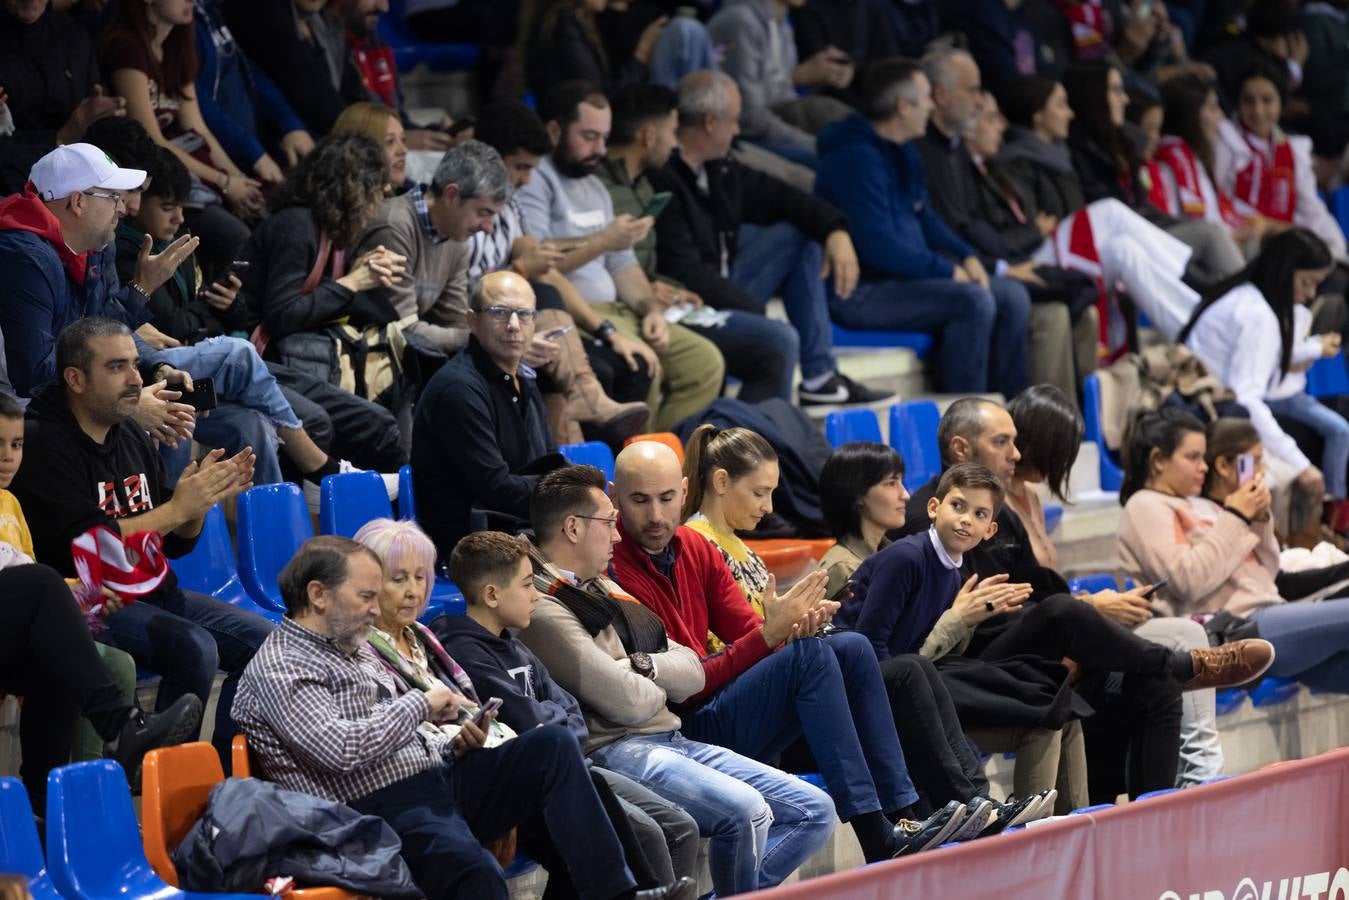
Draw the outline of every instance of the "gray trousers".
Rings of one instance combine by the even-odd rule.
[[[697,824],[681,807],[666,800],[630,778],[594,765],[591,772],[606,783],[622,805],[630,826],[641,846],[648,862],[664,884],[670,884],[685,875],[697,882],[697,866],[700,844]],[[672,895],[673,900],[691,900],[697,894],[694,887],[688,896]]]
[[[1032,384],[1052,384],[1061,389],[1070,400],[1076,401],[1082,379],[1097,369],[1098,317],[1096,308],[1086,310],[1076,323],[1071,323],[1068,308],[1064,303],[1032,303],[1030,308],[1029,347],[1030,380]]]
[[[1181,743],[1176,785],[1180,787],[1193,786],[1222,773],[1224,760],[1216,719],[1215,690],[1188,691],[1182,695]],[[1208,649],[1209,643],[1204,627],[1188,618],[1152,618],[1134,630],[1137,635],[1155,643],[1177,650]]]

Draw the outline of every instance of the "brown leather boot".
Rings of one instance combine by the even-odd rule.
[[[548,371],[560,391],[566,395],[565,417],[573,423],[583,423],[595,426],[606,442],[621,444],[626,438],[642,432],[649,414],[649,406],[644,402],[618,403],[607,395],[591,367],[577,331],[573,329],[556,340],[561,349],[558,361]],[[573,324],[571,317],[562,311],[545,310],[540,315],[536,332],[542,334],[550,330]]]
[[[1260,639],[1247,639],[1207,649],[1189,651],[1195,675],[1182,686],[1185,691],[1212,688],[1224,689],[1246,684],[1258,679],[1268,670],[1275,658],[1275,649],[1268,641]]]

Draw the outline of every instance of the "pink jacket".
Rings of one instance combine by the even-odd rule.
[[[1136,581],[1153,583],[1166,579],[1170,582],[1159,591],[1155,606],[1172,616],[1225,609],[1242,617],[1261,607],[1282,602],[1274,581],[1279,569],[1279,549],[1271,521],[1247,525],[1241,518],[1205,498],[1182,499],[1151,490],[1140,490],[1125,504],[1118,534],[1118,550],[1121,569]]]

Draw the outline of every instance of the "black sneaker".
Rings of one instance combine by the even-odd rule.
[[[130,783],[136,784],[143,755],[150,750],[191,740],[198,734],[202,715],[202,705],[198,697],[190,694],[182,697],[161,713],[148,715],[138,708],[132,712],[117,738],[106,745],[106,755],[123,766]]]
[[[1039,792],[1017,800],[1012,800],[1000,806],[992,822],[980,833],[980,837],[990,836],[1017,825],[1022,825],[1039,817],[1039,813],[1044,804],[1045,792]]]
[[[895,396],[894,392],[871,389],[857,383],[839,372],[835,372],[825,383],[814,389],[807,389],[803,384],[799,389],[799,402],[802,406],[868,404],[893,399]]]
[[[914,854],[941,845],[960,825],[965,817],[965,804],[950,800],[946,806],[921,823],[910,820],[901,820],[895,827],[896,850],[892,858]]]
[[[946,843],[954,843],[978,838],[996,817],[999,805],[990,799],[976,796],[966,802],[966,813],[961,823],[946,839]]]

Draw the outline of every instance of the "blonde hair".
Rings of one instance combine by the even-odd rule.
[[[361,101],[348,106],[340,113],[333,126],[331,133],[354,133],[369,137],[382,147],[387,134],[389,120],[398,118],[396,113],[388,107],[371,101]]]
[[[410,570],[423,568],[427,571],[426,594],[421,600],[418,614],[425,610],[434,581],[436,556],[435,544],[414,521],[378,518],[368,522],[355,533],[354,540],[368,548],[380,559],[386,573],[391,573],[403,568]]]

